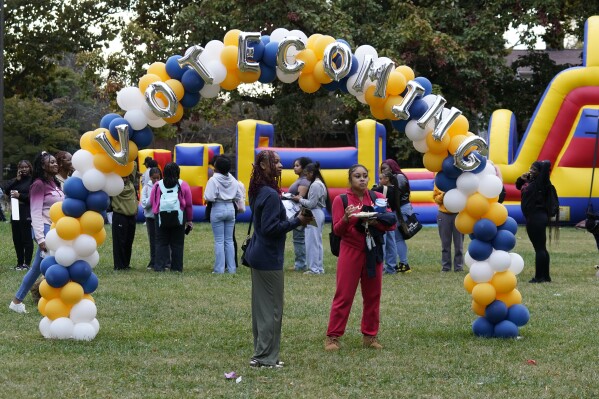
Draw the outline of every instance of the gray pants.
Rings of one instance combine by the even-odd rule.
[[[307,256],[307,266],[310,271],[317,274],[324,274],[323,253],[324,253],[322,239],[322,232],[325,219],[324,213],[322,209],[318,208],[316,209],[312,209],[313,216],[318,226],[307,225],[305,229],[305,244]]]
[[[452,256],[451,251],[451,245],[453,240],[454,249],[453,266],[455,271],[459,271],[463,270],[463,245],[464,235],[457,230],[455,226],[455,221],[457,214],[451,214],[438,211],[437,218],[438,230],[441,241],[442,251],[442,257],[441,262],[443,271],[451,271],[451,260]]]
[[[254,353],[252,358],[258,360],[260,363],[274,366],[279,359],[280,344],[283,313],[284,281],[284,274],[283,270],[263,270],[251,269],[252,287],[252,325],[254,341]]]

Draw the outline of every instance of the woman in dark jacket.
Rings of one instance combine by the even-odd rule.
[[[33,168],[30,162],[26,160],[21,160],[18,164],[17,176],[13,179],[7,182],[3,189],[6,194],[12,198],[18,199],[19,207],[19,220],[11,220],[12,234],[13,242],[17,257],[17,264],[14,269],[17,270],[28,270],[31,263],[33,252],[33,244],[31,228],[31,220],[29,200],[29,192],[32,181],[32,174]]]
[[[536,161],[531,165],[530,170],[517,179],[516,186],[521,192],[521,208],[526,221],[526,227],[527,233],[535,251],[535,276],[528,282],[535,283],[552,282],[549,271],[550,261],[550,257],[546,247],[546,229],[549,225],[550,219],[548,206],[549,190],[551,183],[549,177],[551,165],[549,161]]]
[[[250,363],[250,367],[282,367],[283,363],[279,359],[280,344],[283,310],[284,275],[283,268],[286,233],[301,225],[306,226],[311,219],[300,214],[288,221],[285,209],[281,201],[280,178],[282,167],[279,155],[267,149],[259,153],[253,168],[248,191],[254,228],[254,233],[244,255],[245,260],[251,268],[252,290],[252,322],[254,342],[254,352]]]

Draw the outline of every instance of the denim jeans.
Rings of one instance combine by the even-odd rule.
[[[221,274],[225,272],[225,264],[229,273],[235,273],[236,269],[235,252],[233,240],[233,231],[235,223],[235,210],[232,202],[214,202],[211,211],[210,220],[214,236],[214,247],[215,259],[213,272]]]
[[[396,242],[395,235],[400,233],[394,230],[392,231],[387,231],[384,236],[384,256],[385,262],[384,267],[384,271],[389,274],[393,274],[396,273],[397,259],[397,246]]]
[[[395,237],[397,252],[399,259],[400,263],[408,264],[408,250],[407,245],[401,233],[400,228],[398,222],[398,226],[395,232]],[[411,203],[408,203],[401,206],[401,213],[405,221],[406,217],[413,214],[413,209]]]
[[[301,271],[306,269],[306,258],[305,235],[305,227],[300,227],[293,230],[292,231],[295,256],[294,267],[296,271]]]
[[[42,260],[40,247],[38,246],[35,257],[29,270],[24,277],[22,282],[15,296],[18,300],[23,301],[27,294],[30,290],[41,273],[40,269],[40,265]],[[44,223],[44,237],[50,229],[50,225]]]
[[[308,270],[316,274],[324,274],[323,253],[322,233],[325,217],[322,209],[317,208],[312,210],[313,216],[318,226],[307,225],[305,231],[305,244],[307,256],[307,264]]]

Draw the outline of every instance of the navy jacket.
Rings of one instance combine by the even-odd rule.
[[[252,212],[252,216],[254,232],[244,256],[251,268],[263,270],[282,270],[284,263],[284,256],[286,233],[299,226],[300,222],[297,217],[287,221],[286,212],[278,192],[270,187],[265,186],[260,189],[256,198],[250,198],[250,204]]]

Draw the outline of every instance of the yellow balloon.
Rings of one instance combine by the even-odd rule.
[[[82,298],[82,299],[86,299],[90,300],[95,303],[95,301],[91,294],[84,294]]]
[[[98,154],[96,153],[104,152],[100,145],[94,138],[99,134],[97,130],[104,130],[107,132],[109,131],[105,129],[98,129],[93,131],[89,131],[83,134],[80,139],[80,146],[81,148],[90,152],[93,154]]]
[[[136,143],[131,140],[129,140],[129,149],[128,162],[132,162],[136,160],[138,155],[138,147]]]
[[[496,298],[496,291],[494,287],[489,283],[480,283],[475,286],[472,291],[472,296],[473,300],[479,304],[479,305],[486,306],[493,302]]]
[[[164,82],[173,90],[178,101],[180,101],[183,97],[185,93],[184,87],[180,81],[175,79],[169,79]]]
[[[227,32],[224,37],[223,42],[225,46],[233,46],[237,47],[238,45],[239,36],[242,30],[234,29]]]
[[[105,241],[106,237],[106,232],[104,228],[101,229],[101,230],[93,234],[92,235],[92,236],[96,241],[97,246],[100,246]]]
[[[314,34],[309,37],[306,44],[306,47],[313,50],[315,49],[315,46],[316,42],[324,35],[316,33],[318,34]]]
[[[312,73],[316,64],[318,60],[313,50],[308,48],[299,52],[296,56],[296,60],[300,60],[304,62],[304,66],[301,72],[302,74],[306,73],[307,74]]]
[[[231,91],[237,88],[241,82],[238,72],[240,72],[236,69],[230,69],[232,70],[227,70],[227,74],[225,78],[220,84],[220,85],[222,89]]]
[[[247,72],[239,71],[239,78],[241,82],[246,83],[252,83],[256,82],[259,78],[261,73],[260,71],[256,72]]]
[[[56,222],[56,232],[62,239],[67,240],[73,240],[81,234],[81,227],[78,219],[73,217],[65,216]]]
[[[514,273],[508,270],[503,272],[496,272],[493,276],[490,282],[495,288],[498,294],[504,294],[508,293],[512,291],[516,288],[517,284],[517,279]]]
[[[104,228],[104,220],[101,214],[97,212],[93,211],[87,211],[80,217],[79,221],[81,226],[81,230],[83,234],[92,235],[99,232],[100,230]]]
[[[321,84],[327,84],[332,82],[334,80],[328,75],[327,75],[324,69],[324,64],[322,60],[319,60],[315,65],[313,71],[314,78]]]
[[[228,45],[224,47],[221,52],[221,61],[225,67],[229,70],[238,70],[238,50],[237,46]]]
[[[485,314],[485,312],[486,306],[481,305],[477,303],[477,302],[473,300],[471,306],[472,309],[474,313],[480,316],[484,316]]]
[[[426,135],[426,142],[430,152],[438,154],[443,154],[445,159],[448,155],[447,153],[448,147],[450,143],[450,139],[449,135],[445,134],[440,141],[435,140],[432,136],[432,131]]]
[[[442,170],[442,163],[445,157],[445,155],[433,153],[428,150],[423,156],[423,163],[425,167],[430,171],[434,172],[438,172]]]
[[[317,91],[321,87],[320,83],[317,82],[313,75],[314,74],[300,74],[300,75],[298,79],[298,83],[301,90],[307,93],[313,93]]]
[[[395,69],[395,70],[403,74],[405,78],[406,82],[408,82],[411,80],[415,79],[415,75],[413,70],[409,66],[403,65],[399,66]]]
[[[497,300],[499,300],[505,303],[508,308],[513,305],[522,303],[522,296],[520,292],[516,289],[513,289],[513,290],[507,293],[497,295]]]
[[[398,95],[392,95],[387,98],[384,108],[385,114],[385,118],[391,120],[398,120],[398,118],[392,111],[394,106],[398,105],[403,101],[403,97]]]
[[[450,141],[449,145],[447,149],[452,155],[456,152],[458,148],[466,138],[466,136],[464,135],[457,135],[455,136],[450,136]],[[472,151],[469,151],[465,154],[467,155]]]
[[[370,109],[370,111],[372,115],[375,119],[382,120],[386,119],[384,106],[378,107],[380,106],[371,106]]]
[[[166,70],[166,66],[165,63],[159,62],[155,62],[150,65],[150,66],[147,71],[147,74],[151,74],[155,75],[159,77],[161,81],[166,81],[170,79],[171,79]]]
[[[386,96],[382,98],[375,95],[376,85],[372,85],[368,87],[364,93],[364,97],[368,105],[372,107],[379,108],[383,108],[385,104],[387,99]]]
[[[158,75],[152,74],[146,74],[141,77],[138,83],[138,86],[143,95],[145,92],[149,85],[152,83],[161,81],[161,79]]]
[[[100,153],[96,153],[93,158],[94,167],[100,171],[104,173],[109,173],[114,171],[118,164],[104,152]]]
[[[463,234],[469,234],[473,232],[473,228],[475,223],[476,223],[477,219],[475,219],[466,212],[461,210],[456,217],[455,222],[455,228]]]
[[[69,305],[73,305],[79,302],[83,298],[84,292],[83,287],[79,284],[73,281],[70,281],[61,288],[60,298],[65,304]]]
[[[65,216],[62,210],[62,201],[58,202],[57,202],[52,205],[49,211],[49,215],[52,221],[52,222],[56,223],[59,219]]]
[[[489,211],[491,205],[486,197],[477,192],[471,195],[467,199],[466,206],[465,208],[466,212],[474,218],[479,219],[485,214]]]
[[[45,309],[46,305],[47,305],[48,301],[47,299],[42,297],[38,302],[37,306],[38,308],[38,310],[42,316],[46,316]]]
[[[116,164],[116,166],[113,170],[113,172],[123,177],[130,176],[133,171],[135,165],[134,162],[130,162],[123,166],[123,165]]]
[[[176,112],[174,116],[167,118],[162,118],[168,123],[173,124],[178,122],[182,119],[184,111],[184,107],[180,105],[180,102],[177,106]]]
[[[54,320],[61,317],[69,317],[71,306],[66,304],[59,298],[56,298],[49,300],[45,307],[45,311],[46,315],[50,320]]]
[[[326,47],[330,44],[335,42],[335,38],[331,36],[327,35],[324,35],[319,38],[316,41],[314,45],[314,52],[316,56],[319,60],[322,60],[324,55],[324,51]]]
[[[60,296],[60,288],[56,288],[49,285],[45,279],[43,279],[39,285],[39,289],[40,295],[48,301],[52,299],[57,298]]]
[[[407,83],[405,76],[401,72],[394,70],[390,73],[386,88],[387,94],[391,95],[396,96],[400,94],[405,90]]]
[[[486,218],[491,220],[496,226],[499,226],[506,222],[508,216],[508,212],[505,206],[497,202],[488,204],[490,205],[488,210],[481,218]]]
[[[454,137],[460,135],[467,135],[469,128],[469,122],[467,118],[462,114],[457,117],[455,121],[451,124],[447,132],[451,136],[449,137]]]
[[[477,283],[471,278],[471,277],[469,272],[465,277],[463,283],[464,287],[469,294],[473,293],[472,292],[472,290]]]

